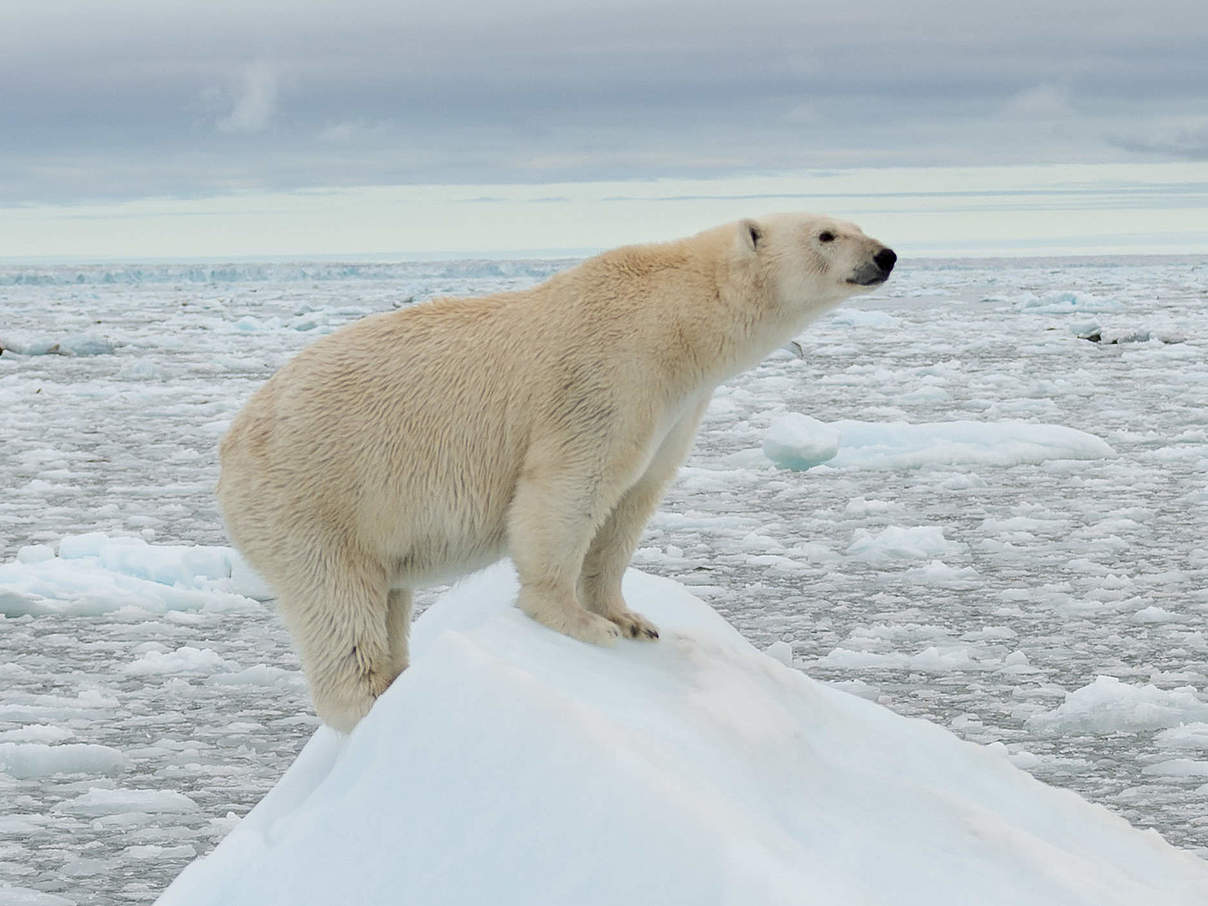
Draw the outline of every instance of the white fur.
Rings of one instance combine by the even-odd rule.
[[[233,542],[276,590],[321,718],[338,729],[350,730],[407,663],[412,587],[459,576],[510,554],[522,582],[517,606],[545,625],[584,641],[606,644],[621,635],[655,639],[656,628],[624,605],[620,582],[642,529],[692,443],[698,423],[716,384],[764,358],[816,317],[855,292],[882,245],[845,222],[797,213],[726,225],[677,242],[621,248],[595,257],[531,289],[472,299],[441,300],[363,319],[315,343],[274,374],[240,412],[222,443],[219,499]]]

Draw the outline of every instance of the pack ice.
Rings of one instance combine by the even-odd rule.
[[[583,645],[533,623],[511,606],[516,580],[502,564],[461,583],[426,612],[414,626],[414,663],[348,738],[320,728],[277,785],[211,854],[191,864],[161,898],[161,906],[312,904],[616,904],[1012,904],[1202,904],[1208,901],[1208,865],[1070,792],[1048,787],[1016,768],[997,750],[960,741],[946,730],[820,684],[753,648],[716,613],[675,582],[631,571],[625,587],[629,603],[659,624],[664,636],[657,645],[624,641],[611,649]]]
[[[928,466],[1005,466],[1059,460],[1101,459],[1115,455],[1111,447],[1099,437],[1067,426],[1016,421],[980,422],[965,420],[914,424],[903,422],[882,423],[841,420],[828,424],[798,413],[789,413],[771,423],[763,443],[764,454],[781,468],[803,470],[825,463],[828,467],[858,469],[907,469]]]
[[[127,611],[156,613],[171,610],[237,610],[257,607],[252,598],[267,598],[271,594],[233,548],[178,545],[152,545],[137,537],[113,537],[100,532],[66,536],[56,546],[30,545],[20,548],[15,562],[0,564],[0,616],[15,617],[48,613],[94,615]]]

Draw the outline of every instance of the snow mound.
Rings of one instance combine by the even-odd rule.
[[[110,536],[99,533],[63,537],[56,552],[45,544],[20,548],[15,562],[0,564],[0,615],[11,617],[33,614],[57,613],[79,615],[96,615],[129,609],[157,613],[173,610],[234,610],[257,607],[256,600],[269,596],[262,583],[233,548],[149,544],[139,538]]]
[[[1208,899],[1208,865],[1071,793],[1047,787],[1014,767],[1000,754],[814,681],[752,648],[713,611],[676,583],[630,571],[625,584],[629,602],[662,626],[658,644],[624,641],[609,649],[584,645],[539,626],[510,606],[516,581],[503,564],[458,585],[415,623],[413,664],[349,737],[321,728],[278,784],[210,855],[192,864],[161,898],[161,906],[358,903],[491,904],[836,904],[1194,904]]]
[[[780,467],[796,470],[805,470],[832,459],[838,453],[840,438],[839,431],[814,418],[798,413],[790,413],[774,421],[767,431],[763,444],[763,451],[770,460]]]
[[[826,465],[833,468],[895,469],[966,465],[1008,466],[1052,460],[1092,460],[1115,456],[1114,451],[1105,441],[1091,434],[1066,426],[1015,421],[983,422],[964,420],[937,423],[875,422],[840,420],[829,424],[840,433],[839,451]]]
[[[1151,685],[1131,685],[1109,676],[1098,676],[1092,683],[1066,694],[1064,702],[1056,708],[1030,717],[1028,723],[1032,727],[1053,732],[1074,733],[1092,733],[1133,732],[1177,727],[1183,723],[1208,720],[1208,701],[1201,700],[1191,686],[1163,690]]]

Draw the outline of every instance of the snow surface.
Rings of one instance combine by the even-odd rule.
[[[624,642],[614,648],[587,647],[536,625],[510,606],[517,584],[506,563],[463,582],[421,617],[415,628],[413,664],[348,738],[321,728],[281,781],[213,853],[190,867],[159,901],[162,906],[265,906],[349,902],[370,906],[412,901],[433,906],[496,904],[833,904],[837,903],[954,904],[1193,904],[1208,901],[1208,865],[1075,795],[1041,784],[996,753],[819,683],[757,651],[708,607],[675,582],[632,572],[626,578],[626,600],[662,627],[659,644]]]
[[[1178,761],[1208,762],[1204,717],[1184,716],[1182,726],[1140,729],[1134,712],[1103,695],[1099,725],[1044,721],[1073,694],[1108,675],[1125,687],[1208,698],[1208,265],[1203,257],[903,262],[878,294],[854,300],[799,338],[800,358],[783,353],[718,389],[691,457],[644,535],[635,565],[686,584],[759,649],[774,649],[815,678],[949,728],[1046,781],[1072,789],[1201,856],[1208,856],[1208,779]],[[331,263],[0,268],[0,335],[52,343],[78,334],[103,337],[114,351],[94,356],[0,354],[0,568],[23,567],[0,583],[0,744],[46,748],[6,750],[25,778],[0,768],[0,903],[17,888],[82,904],[148,903],[196,853],[207,853],[280,777],[317,726],[286,635],[261,589],[231,560],[229,576],[188,572],[181,550],[214,564],[226,543],[213,499],[217,438],[245,398],[297,349],[355,317],[444,294],[474,294],[528,285],[565,266],[563,261],[373,264]],[[880,466],[826,462],[803,472],[777,468],[760,449],[771,423],[789,413],[867,425],[880,443],[894,426],[981,425],[961,456],[935,457],[935,435]],[[1054,449],[1030,458],[980,459],[1004,424],[1066,427],[1111,449],[1080,460]],[[196,810],[80,817],[54,808],[94,789],[174,791],[197,803]],[[866,559],[847,553],[860,530],[873,538],[892,527],[940,529],[952,552]],[[95,533],[127,547],[142,575],[98,554],[58,557],[61,540]],[[1053,293],[1117,303],[1033,305]],[[149,573],[162,548],[176,548],[167,571]]]

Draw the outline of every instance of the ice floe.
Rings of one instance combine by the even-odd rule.
[[[624,642],[613,648],[588,647],[539,626],[510,606],[514,583],[507,567],[497,567],[461,584],[417,621],[413,664],[348,738],[322,728],[277,785],[213,852],[188,868],[159,900],[161,906],[238,906],[346,902],[375,906],[406,900],[433,906],[526,903],[793,904],[871,903],[1132,906],[1140,902],[1192,906],[1208,898],[1208,865],[1070,793],[1040,784],[995,751],[960,741],[948,731],[819,684],[752,648],[711,610],[675,583],[630,571],[625,584],[628,601],[663,627],[659,645]]]

